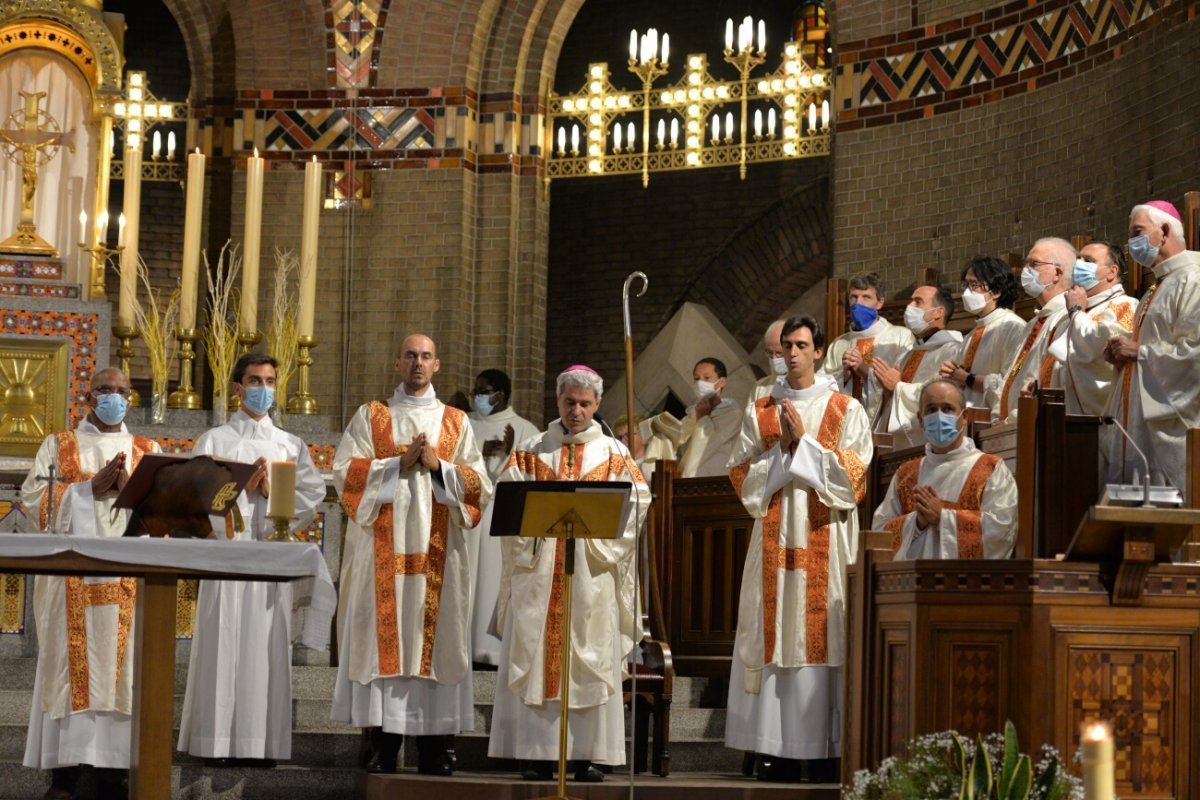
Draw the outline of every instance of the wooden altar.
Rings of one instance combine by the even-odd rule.
[[[982,447],[1016,459],[1020,496],[1017,558],[1007,561],[892,561],[888,535],[864,531],[857,565],[851,570],[843,781],[903,749],[915,736],[951,729],[970,736],[1001,731],[1006,720],[1013,720],[1023,747],[1035,757],[1041,744],[1051,744],[1070,764],[1085,720],[1109,720],[1115,736],[1117,793],[1122,797],[1184,798],[1200,796],[1200,772],[1191,764],[1200,752],[1200,563],[1164,563],[1200,515],[1190,510],[1098,507],[1095,463],[1097,419],[1067,416],[1061,398],[1049,392],[1044,398],[1022,400],[1019,427],[1005,426],[980,433]],[[1085,557],[1070,555],[1074,544]],[[1077,531],[1091,532],[1075,541]]]

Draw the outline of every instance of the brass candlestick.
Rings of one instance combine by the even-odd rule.
[[[319,413],[317,401],[311,394],[309,390],[309,367],[314,363],[311,357],[310,349],[316,346],[318,339],[314,336],[297,336],[298,351],[297,356],[298,373],[297,392],[287,401],[287,413],[294,414],[315,415]]]
[[[193,389],[192,378],[193,374],[192,370],[195,353],[193,346],[198,337],[196,329],[176,329],[176,338],[180,344],[178,356],[180,366],[179,373],[179,384],[177,389],[169,395],[167,404],[168,408],[179,409],[201,409],[200,395]]]
[[[303,541],[290,530],[290,522],[296,517],[274,516],[270,516],[274,529],[272,533],[266,537],[265,541],[278,542],[301,542]]]
[[[131,384],[128,402],[129,407],[140,407],[140,394],[132,388],[132,382],[130,376],[130,360],[134,354],[131,341],[139,335],[137,330],[131,326],[125,326],[118,323],[113,326],[113,335],[119,340],[120,344],[116,351],[119,361],[119,367]]]
[[[239,329],[237,340],[241,346],[239,355],[244,355],[263,338],[263,334],[256,330],[248,332],[244,332]],[[228,410],[235,411],[241,407],[241,399],[235,394],[231,393],[227,403]]]

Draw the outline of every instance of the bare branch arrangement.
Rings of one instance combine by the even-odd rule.
[[[178,278],[169,294],[162,288],[155,288],[150,281],[149,270],[144,260],[139,257],[137,263],[137,276],[145,292],[147,300],[145,304],[134,302],[133,307],[135,324],[139,335],[144,341],[150,363],[152,394],[165,399],[170,370],[176,358],[178,343],[175,332],[180,306],[181,291]]]
[[[227,399],[232,370],[238,356],[237,321],[238,299],[237,278],[242,263],[236,248],[227,241],[221,249],[216,270],[209,269],[207,251],[204,255],[207,286],[208,326],[204,328],[203,335],[207,357],[214,381],[214,408],[223,407]]]

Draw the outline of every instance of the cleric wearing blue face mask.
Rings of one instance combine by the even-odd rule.
[[[961,389],[951,380],[940,378],[926,384],[921,394],[919,415],[927,437],[926,455],[904,462],[896,471],[883,502],[875,512],[872,527],[892,532],[893,551],[898,559],[937,558],[1005,558],[1011,556],[1016,534],[1016,482],[1001,458],[978,451],[970,438],[965,436],[964,399]]]

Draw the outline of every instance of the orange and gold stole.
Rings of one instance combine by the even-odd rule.
[[[982,452],[969,472],[955,504],[943,500],[944,509],[955,511],[957,525],[958,557],[962,559],[983,559],[981,505],[984,488],[1001,458]],[[898,499],[903,513],[886,523],[883,528],[892,534],[892,553],[897,553],[903,541],[903,527],[905,520],[915,509],[914,493],[923,457],[907,460],[898,468],[895,479]]]
[[[1008,396],[1014,381],[1021,370],[1047,318],[1043,317],[1038,319],[1023,344],[1004,382],[1000,398],[1000,420],[1008,418],[1009,408]]]
[[[72,711],[87,710],[90,706],[90,671],[88,659],[87,607],[118,605],[118,630],[116,680],[121,680],[136,599],[136,578],[128,577],[102,583],[87,583],[82,576],[67,576],[65,597],[68,667]],[[73,430],[56,433],[58,444],[58,470],[67,483],[52,483],[43,497],[38,511],[42,529],[49,529],[50,492],[54,492],[55,508],[59,508],[69,484],[91,480],[95,473],[83,470],[80,461],[78,440]],[[129,471],[133,472],[144,454],[152,450],[154,444],[146,437],[134,436]]]
[[[395,576],[423,574],[426,579],[420,676],[430,676],[446,559],[449,507],[434,501],[427,550],[423,553],[395,553],[394,510],[391,502],[381,505],[373,526],[376,616],[376,636],[380,676],[401,674],[400,644]],[[398,445],[393,440],[391,415],[387,404],[371,401],[369,410],[375,458],[381,459],[401,456],[408,450],[408,445]],[[349,517],[355,520],[373,458],[358,458],[351,460],[342,496],[342,504]],[[436,449],[439,460],[450,461],[456,451],[465,421],[464,412],[445,406]],[[465,487],[464,503],[474,525],[480,518],[481,480],[476,472],[468,467],[455,465]]]
[[[829,509],[811,488],[807,491],[809,528],[806,547],[785,548],[780,546],[782,489],[772,496],[762,523],[762,567],[764,664],[772,663],[775,653],[779,570],[804,570],[806,574],[806,596],[805,611],[807,664],[825,664],[828,658],[828,630],[827,626],[829,542],[831,517]],[[865,467],[854,451],[838,449],[842,426],[850,398],[834,392],[829,399],[816,438],[823,448],[834,452],[854,487],[856,500],[860,502],[865,493]],[[758,429],[766,450],[774,447],[782,437],[777,402],[769,396],[755,402]],[[748,462],[732,468],[730,477],[739,496],[749,468]]]

